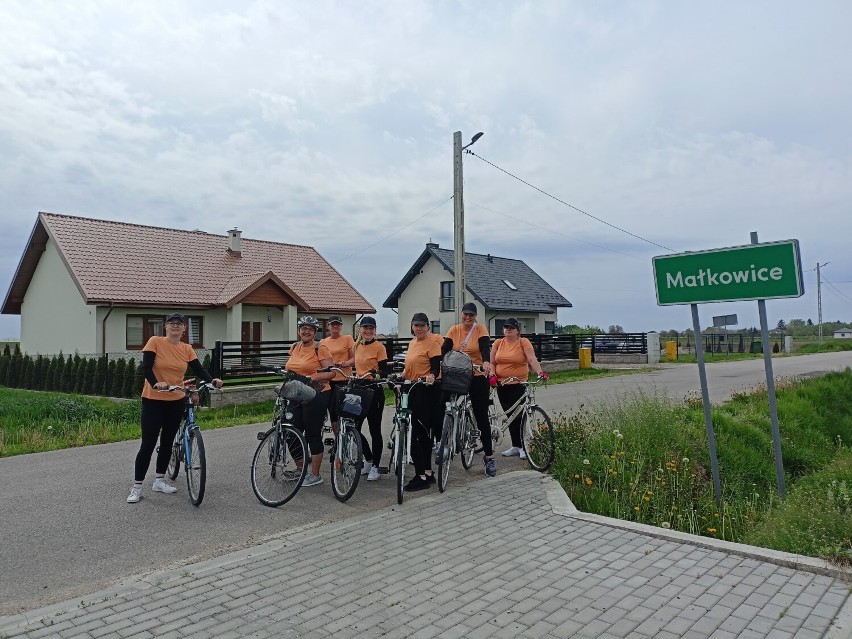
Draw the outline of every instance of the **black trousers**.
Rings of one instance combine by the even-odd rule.
[[[525,391],[525,387],[521,384],[510,384],[503,386],[497,386],[497,393],[504,411],[512,407],[523,395]],[[523,418],[523,411],[509,425],[510,434],[513,447],[523,448],[523,443],[521,437],[521,421]]]
[[[374,466],[379,466],[383,450],[382,418],[385,400],[384,392],[381,388],[377,388],[374,393],[372,402],[366,417],[372,442],[372,448],[363,433],[361,433],[363,455],[365,460],[369,462]],[[360,433],[365,418],[361,418],[357,420],[357,425]]]
[[[136,482],[142,482],[146,476],[154,450],[159,437],[160,445],[155,468],[157,474],[164,474],[167,470],[172,451],[173,442],[184,413],[184,400],[155,400],[142,398],[141,423],[141,430],[142,436],[140,448],[136,456],[134,478]]]
[[[411,439],[411,455],[416,474],[421,475],[432,469],[433,442],[440,437],[444,404],[441,401],[440,385],[437,381],[433,386],[418,385],[412,391],[409,397],[409,404],[412,414]]]
[[[312,400],[305,404],[293,404],[293,424],[305,435],[311,455],[318,454],[325,452],[322,437],[322,430],[332,391],[325,391],[316,394]]]

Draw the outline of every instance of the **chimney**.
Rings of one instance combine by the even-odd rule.
[[[487,255],[487,260],[489,263],[493,263],[493,258],[490,253],[488,254]]]
[[[239,257],[241,254],[241,231],[235,228],[228,231],[229,236],[228,239],[228,252],[233,255]]]

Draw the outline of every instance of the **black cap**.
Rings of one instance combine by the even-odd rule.
[[[517,319],[513,318],[509,318],[504,322],[503,327],[506,328],[512,328],[520,331],[520,325]]]
[[[329,317],[328,322],[330,324],[343,324],[343,322],[340,316],[337,315],[333,315]]]
[[[429,321],[427,315],[421,312],[419,313],[415,313],[412,318],[411,324],[423,324],[428,325]]]
[[[471,302],[463,304],[462,311],[464,313],[470,313],[476,316],[478,312],[475,304]]]
[[[367,326],[375,328],[377,326],[375,318],[368,316],[364,316],[360,321],[360,326],[363,327]]]
[[[166,322],[178,321],[186,325],[186,316],[180,313],[172,313],[167,315],[165,319]]]

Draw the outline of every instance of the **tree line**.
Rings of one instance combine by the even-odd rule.
[[[106,355],[88,358],[82,357],[78,354],[65,356],[61,353],[51,356],[23,354],[17,343],[12,351],[7,343],[0,355],[0,385],[13,388],[124,398],[138,397],[141,393],[144,381],[141,367],[134,358],[111,358]],[[202,364],[209,369],[209,353]]]

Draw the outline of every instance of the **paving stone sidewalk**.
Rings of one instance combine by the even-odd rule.
[[[553,479],[531,472],[518,472],[406,501],[403,505],[331,524],[306,527],[263,544],[209,561],[132,579],[111,590],[20,615],[0,617],[0,637],[120,638],[336,637],[405,639],[458,638],[711,638],[716,639],[852,637],[850,585],[821,562],[702,539],[577,513]]]

